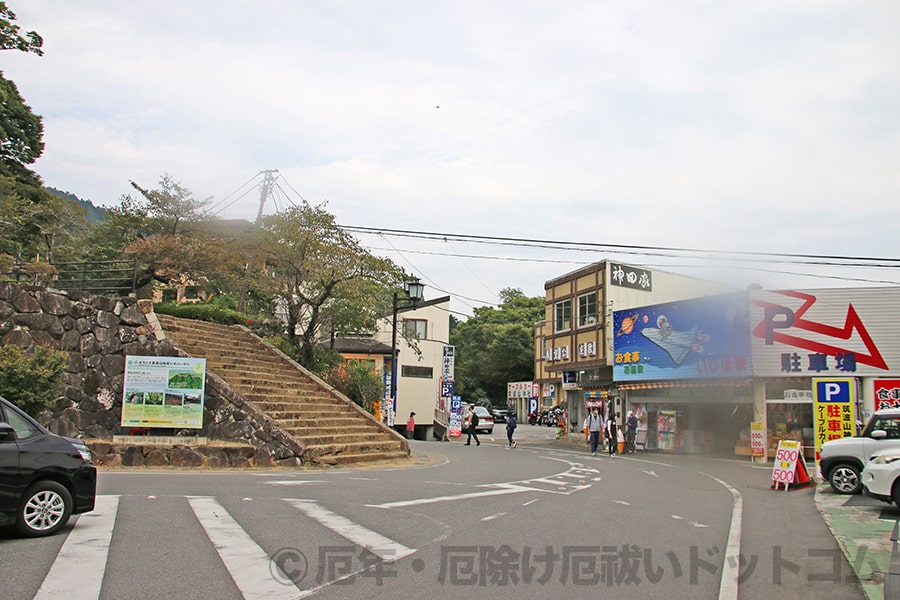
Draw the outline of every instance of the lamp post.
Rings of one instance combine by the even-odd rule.
[[[423,299],[424,285],[417,279],[404,283],[405,290],[407,298],[401,298],[397,291],[393,292],[392,318],[391,371],[391,411],[396,414],[397,404],[398,359],[397,342],[397,327],[398,309],[413,307]]]

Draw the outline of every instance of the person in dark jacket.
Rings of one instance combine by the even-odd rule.
[[[475,411],[475,407],[473,406],[468,410],[470,411],[466,419],[468,426],[468,435],[466,445],[471,445],[471,441],[474,436],[476,442],[476,446],[480,446],[480,442],[478,438],[476,430],[480,420],[478,415]]]
[[[625,452],[628,453],[636,454],[636,447],[635,443],[636,437],[636,432],[638,424],[638,420],[633,411],[628,411],[625,423],[625,440],[626,444],[625,448]]]
[[[616,419],[616,414],[610,410],[606,428],[606,433],[609,446],[609,457],[612,458],[616,457],[618,444],[618,433]]]
[[[507,416],[506,429],[507,429],[508,445],[510,448],[514,448],[518,445],[513,439],[513,437],[517,424],[516,418],[514,413],[510,412]]]

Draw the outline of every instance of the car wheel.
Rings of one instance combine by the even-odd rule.
[[[891,492],[891,497],[895,505],[900,509],[900,479],[894,481]]]
[[[861,489],[861,481],[859,469],[853,465],[844,463],[840,464],[833,468],[829,475],[828,479],[831,486],[834,491],[840,494],[857,494]]]
[[[20,534],[27,537],[37,537],[51,535],[55,533],[67,523],[72,513],[73,505],[72,497],[65,487],[55,481],[40,481],[29,487],[25,494],[17,515],[16,527]]]

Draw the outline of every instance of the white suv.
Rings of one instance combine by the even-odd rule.
[[[856,494],[862,490],[861,471],[876,452],[888,449],[900,449],[900,409],[888,409],[875,412],[860,436],[827,441],[821,446],[819,463],[823,477],[828,481],[835,492],[843,494]]]

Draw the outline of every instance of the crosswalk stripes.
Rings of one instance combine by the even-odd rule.
[[[48,573],[33,600],[51,600],[62,598],[73,600],[87,600],[99,598],[107,561],[108,549],[118,510],[119,495],[97,496],[94,511],[79,516],[77,524],[69,533]]]
[[[286,584],[287,578],[281,577],[277,579],[271,573],[271,560],[269,555],[256,543],[215,498],[209,497],[189,497],[188,502],[240,591],[246,599],[279,599],[292,600],[302,596],[296,586]]]
[[[308,516],[357,545],[362,547],[387,562],[392,562],[415,552],[416,551],[381,535],[326,509],[313,501],[300,499],[283,499],[288,503],[301,511]]]

